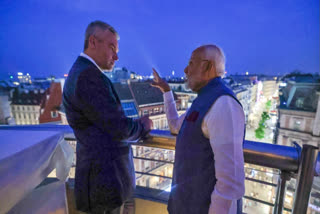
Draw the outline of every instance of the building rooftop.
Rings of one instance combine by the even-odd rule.
[[[151,86],[150,83],[152,82],[147,82],[131,82],[130,84],[131,90],[138,106],[143,105],[157,103],[163,103],[163,96],[161,91],[157,88]],[[174,93],[174,97],[176,101],[177,99],[177,97]]]
[[[0,90],[9,90],[13,88],[17,87],[17,86],[13,84],[13,83],[9,81],[1,80],[0,83]]]
[[[303,82],[297,82],[289,81],[286,87],[282,88],[280,91],[280,103],[279,107],[283,109],[287,109],[298,110],[315,112],[317,109],[317,105],[319,97],[317,93],[318,90],[320,90],[320,84],[315,83]]]
[[[16,88],[13,93],[12,102],[13,105],[42,105],[44,102],[46,98],[46,91],[42,90],[37,90],[39,89],[33,90],[28,90],[26,89],[24,90],[20,88]]]
[[[223,80],[227,83],[231,85],[238,84],[244,85],[248,85],[255,84],[257,81],[257,76],[253,75],[232,75],[225,77]]]
[[[315,83],[319,82],[319,76],[317,75],[308,74],[296,73],[293,73],[286,75],[280,79],[283,81],[293,81],[297,83]]]
[[[121,101],[122,100],[132,100],[134,99],[131,92],[129,87],[128,84],[120,83],[113,83],[115,89]]]

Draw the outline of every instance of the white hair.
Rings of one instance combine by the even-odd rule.
[[[204,45],[199,47],[194,51],[200,51],[204,53],[205,55],[206,60],[208,60],[212,61],[213,65],[214,65],[217,76],[219,76],[223,77],[225,73],[225,60],[226,62],[225,56],[223,50],[219,47],[215,45],[211,44],[207,45]]]
[[[211,60],[213,60],[215,67],[217,75],[223,77],[225,73],[225,65],[226,59],[223,50],[219,47],[215,45],[206,45],[205,47],[204,45],[206,52],[207,56],[211,58]]]
[[[215,61],[217,75],[222,77],[223,75],[224,77],[225,71],[225,64],[226,60],[223,50],[221,48],[217,47],[219,53],[217,55]]]

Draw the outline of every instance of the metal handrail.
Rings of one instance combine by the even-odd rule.
[[[246,163],[254,164],[277,169],[290,172],[297,172],[299,168],[299,150],[293,147],[278,145],[256,142],[246,140],[244,143],[244,157]],[[149,134],[149,136],[138,143],[134,143],[135,145],[139,145],[151,147],[175,150],[175,143],[176,137],[172,135],[169,131],[157,130],[152,130]],[[38,125],[4,126],[0,126],[0,130],[17,130],[58,131],[65,133],[68,140],[75,140],[71,127],[67,125],[49,125]]]
[[[245,140],[243,147],[244,147],[244,158],[246,163],[247,163],[278,169],[282,171],[297,172],[299,168],[299,149],[292,147],[287,146],[264,143],[249,141]],[[175,136],[171,135],[170,131],[152,130],[150,133],[150,137],[145,139],[143,142],[137,143],[137,145],[167,149],[175,150]]]
[[[296,174],[298,180],[295,195],[293,214],[306,213],[313,179],[313,173],[315,165],[315,161],[318,153],[318,148],[313,146],[304,146],[301,153],[299,148],[249,141],[245,141],[243,146],[244,150],[244,158],[246,163],[247,163],[278,169],[282,172],[281,173],[277,194],[277,201],[274,213],[278,214],[282,213],[285,190],[286,180],[288,180],[287,176],[291,174]],[[147,138],[133,144],[136,145],[175,150],[175,142],[176,138],[168,131],[152,130]],[[54,131],[59,131],[64,133],[67,140],[75,140],[72,130],[68,125],[33,125],[11,126],[0,126],[0,130],[21,130]]]

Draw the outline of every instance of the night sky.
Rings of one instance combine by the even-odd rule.
[[[59,77],[68,72],[76,58],[83,49],[84,31],[89,22],[96,20],[101,20],[113,25],[120,35],[119,48],[119,60],[115,66],[124,66],[140,75],[148,75],[152,73],[151,67],[157,68],[163,76],[168,76],[174,70],[176,76],[181,76],[193,49],[200,45],[212,43],[219,45],[224,50],[227,60],[226,69],[229,74],[244,74],[245,72],[263,74],[285,74],[297,69],[307,73],[314,73],[319,72],[319,0],[266,0],[198,1],[150,0],[11,0],[0,0],[0,79],[7,78],[9,74],[15,74],[19,72],[29,73],[33,77],[43,77],[51,75]]]

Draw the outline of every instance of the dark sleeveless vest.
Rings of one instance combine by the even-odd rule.
[[[232,91],[227,87],[225,85],[220,77],[217,77],[212,80],[198,92],[198,96],[193,102],[191,107],[188,111],[180,130],[176,142],[175,159],[171,192],[168,204],[168,210],[170,214],[208,214],[209,207],[211,202],[211,195],[214,189],[216,182],[214,156],[209,139],[204,136],[201,127],[202,122],[206,114],[217,99],[224,94],[232,97],[241,105]],[[241,213],[241,199],[238,202],[238,213]]]

